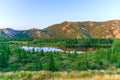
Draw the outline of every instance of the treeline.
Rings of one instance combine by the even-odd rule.
[[[33,39],[33,43],[37,44],[38,42],[38,44],[41,43],[55,43],[59,42],[60,43],[73,44],[112,44],[114,39],[110,38],[87,38],[75,39],[63,38],[65,39],[55,38],[45,39],[41,38],[39,39]]]
[[[8,42],[13,41],[32,41],[34,39],[30,38],[0,38],[0,43]]]
[[[62,38],[47,38],[49,39],[39,38],[34,39],[32,38],[0,38],[0,43],[2,43],[6,42],[7,43],[8,42],[9,43],[13,41],[28,41],[29,42],[28,45],[36,45],[34,44],[39,45],[44,45],[49,46],[49,45],[53,46],[57,46],[57,47],[61,46],[72,47],[78,47],[76,46],[80,47],[82,46],[82,47],[87,46],[91,47],[89,46],[111,46],[111,44],[112,44],[114,39],[110,38],[86,38],[76,39],[64,38],[60,39]]]
[[[110,48],[112,45],[114,39],[110,38],[105,39],[107,38],[88,38],[74,39],[70,39],[66,38],[68,39],[62,39],[54,38],[52,39],[35,39],[31,42],[30,43],[31,45],[46,46],[59,47],[63,49],[70,49],[71,48],[80,50],[85,49],[91,48],[95,49],[106,48]]]

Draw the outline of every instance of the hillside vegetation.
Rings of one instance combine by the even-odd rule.
[[[113,69],[118,69],[120,66],[120,59],[119,61],[120,55],[120,48],[119,50],[120,45],[120,41],[119,39],[115,39],[113,43],[112,41],[114,40],[110,39],[83,39],[85,40],[79,39],[67,39],[58,41],[54,39],[46,39],[46,43],[47,46],[47,42],[55,44],[54,43],[54,42],[56,43],[60,42],[65,44],[65,41],[69,43],[71,42],[71,45],[72,45],[79,42],[83,44],[79,46],[83,46],[85,49],[87,44],[87,48],[90,47],[95,47],[101,46],[103,48],[97,48],[100,50],[96,50],[91,52],[86,52],[79,54],[76,51],[77,48],[74,46],[73,45],[72,48],[74,47],[74,53],[71,54],[70,52],[43,52],[43,50],[39,51],[36,52],[34,49],[31,51],[25,51],[24,49],[20,49],[20,46],[18,45],[28,45],[34,44],[30,41],[28,44],[24,43],[20,43],[20,42],[13,45],[13,43],[9,42],[8,44],[7,42],[1,43],[1,49],[0,54],[1,52],[0,59],[0,70],[3,71],[13,71],[26,70],[33,71],[40,70],[57,71],[77,71],[90,70]],[[110,44],[112,44],[112,47],[104,48],[104,45],[109,45]],[[38,39],[38,42],[41,43],[45,44],[45,43],[43,43],[45,40],[42,42],[42,39]],[[66,44],[67,47],[69,48],[72,47]],[[94,43],[94,45],[92,46],[92,43]],[[33,40],[32,40],[33,42],[35,41]],[[77,47],[79,47],[78,44]],[[13,42],[15,42],[14,40]],[[43,44],[39,44],[41,45]],[[103,45],[101,44],[105,44]],[[59,46],[58,44],[57,46]],[[10,45],[10,49],[9,47]]]
[[[21,80],[21,79],[28,80],[50,80],[48,79],[57,80],[59,79],[64,80],[68,80],[86,79],[84,80],[92,79],[90,80],[97,79],[119,79],[120,75],[119,76],[120,70],[119,71],[120,65],[120,39],[101,39],[95,38],[97,39],[88,38],[84,38],[86,39],[0,39],[0,69],[1,73],[0,75],[0,79],[7,80],[16,80],[14,79]],[[39,51],[35,51],[34,49],[31,51],[24,51],[26,50],[19,48],[22,46],[43,46],[41,45],[48,46],[52,46],[52,43],[54,47],[60,47],[64,44],[66,45],[62,47],[72,48],[71,47],[74,49],[74,53],[66,52],[44,52],[43,50]],[[91,48],[95,47],[97,48],[93,51],[84,52],[79,54],[75,51],[80,48],[82,47],[83,48]]]

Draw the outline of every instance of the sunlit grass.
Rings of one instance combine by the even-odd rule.
[[[10,72],[1,72],[0,75],[0,80],[120,80],[120,69],[116,70],[95,70],[91,71],[93,70],[83,71],[81,71],[77,72],[79,71],[65,72],[58,72],[42,71],[26,71]]]

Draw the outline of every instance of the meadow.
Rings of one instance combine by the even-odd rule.
[[[74,71],[67,73],[69,72],[58,72],[42,71],[25,71],[9,72],[4,72],[6,73],[2,72],[0,74],[0,79],[3,80],[120,80],[120,69],[116,69],[118,70],[93,70],[81,71],[77,72],[79,71]]]

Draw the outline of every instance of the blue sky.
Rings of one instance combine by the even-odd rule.
[[[0,0],[0,28],[4,28],[7,27],[15,29],[29,29],[34,27],[37,28],[42,29],[49,26],[53,24],[60,23],[64,21],[99,21],[103,21],[115,19],[120,19],[120,0]]]

